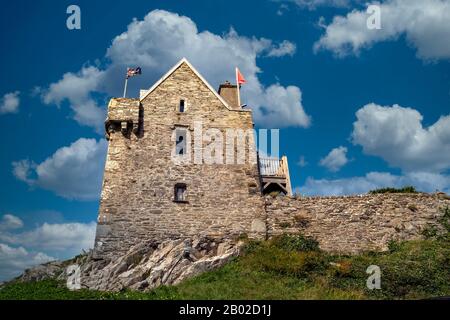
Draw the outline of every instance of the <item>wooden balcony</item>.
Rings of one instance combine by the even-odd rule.
[[[287,157],[283,156],[281,159],[275,158],[263,157],[259,157],[259,163],[260,175],[262,186],[262,190],[263,194],[274,194],[274,193],[287,195],[292,196],[292,189],[290,179]]]

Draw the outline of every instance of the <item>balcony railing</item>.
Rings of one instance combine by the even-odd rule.
[[[286,166],[284,162],[284,158],[279,159],[277,158],[269,158],[265,157],[267,158],[261,158],[259,159],[260,167],[260,172],[262,176],[263,176],[286,177],[287,172],[286,171]]]
[[[291,196],[292,192],[287,157],[283,156],[281,159],[268,157],[259,157],[259,166],[261,178],[263,194],[269,194],[275,192],[280,192]]]

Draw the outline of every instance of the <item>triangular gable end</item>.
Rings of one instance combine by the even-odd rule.
[[[188,64],[187,65],[194,73],[208,88],[222,103],[227,109],[232,110],[228,104],[217,92],[203,77],[189,62],[186,58],[183,58],[176,64],[163,76],[145,93],[141,99],[140,97],[140,101],[142,101],[149,95],[165,80],[176,70],[184,63]]]

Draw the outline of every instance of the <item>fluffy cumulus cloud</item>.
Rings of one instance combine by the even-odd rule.
[[[106,156],[107,144],[105,140],[100,140],[80,138],[69,146],[60,148],[56,152],[41,163],[37,164],[28,160],[24,160],[13,162],[13,173],[17,179],[25,182],[33,187],[37,186],[54,192],[63,197],[71,199],[86,200],[93,200],[98,199],[101,190],[103,168]]]
[[[19,229],[19,228],[23,227],[23,221],[19,218],[13,215],[9,214],[4,214],[0,221],[0,231],[9,230]]]
[[[329,171],[333,172],[337,172],[338,171],[348,162],[347,155],[347,151],[348,151],[346,147],[341,146],[331,150],[328,155],[320,160],[319,164],[322,166],[326,167]]]
[[[325,25],[325,33],[315,45],[315,50],[325,49],[333,51],[337,56],[344,56],[350,54],[358,54],[362,49],[369,48],[377,42],[394,40],[404,35],[409,43],[417,49],[417,55],[425,60],[450,59],[450,42],[446,40],[450,38],[450,0],[388,0],[380,4],[381,12],[381,29],[377,30],[368,29],[366,22],[369,15],[365,10],[353,10],[345,16],[335,16],[329,25]]]
[[[20,91],[16,91],[14,92],[8,93],[3,96],[0,102],[0,116],[1,114],[12,113],[17,113],[19,109],[20,99],[19,94],[20,96]]]
[[[78,254],[83,250],[87,250],[93,247],[96,227],[96,222],[86,223],[66,223],[52,224],[46,223],[39,225],[33,229],[23,231],[17,230],[25,226],[20,218],[10,214],[2,216],[1,225],[5,227],[0,230],[0,281],[11,279],[12,277],[17,276],[27,268],[53,260],[70,258]]]
[[[362,146],[364,153],[380,157],[387,161],[391,166],[400,168],[405,172],[444,172],[450,168],[450,115],[443,116],[433,124],[427,127],[422,124],[423,116],[416,110],[397,105],[391,106],[382,106],[372,103],[363,107],[356,112],[357,121],[353,125],[352,140],[354,144]]]
[[[338,195],[363,194],[375,189],[387,187],[395,187],[399,188],[405,186],[411,185],[415,186],[418,190],[426,192],[434,192],[438,190],[450,193],[450,176],[441,174],[420,172],[410,173],[402,175],[396,175],[385,172],[371,172],[363,176],[338,179],[316,179],[309,177],[303,186],[295,189],[296,193],[308,195]]]
[[[92,222],[87,224],[81,223],[73,223],[51,224],[45,223],[32,230],[19,233],[6,233],[0,234],[0,240],[9,244],[18,245],[33,249],[49,252],[56,254],[62,254],[65,256],[70,256],[75,255],[81,252],[81,250],[86,250],[93,247],[96,228],[96,223]]]
[[[50,85],[50,87],[42,92],[42,98],[44,103],[49,104],[53,103],[59,106],[63,101],[67,100],[74,112],[74,119],[81,124],[93,127],[99,131],[103,130],[103,124],[105,117],[105,109],[98,106],[92,96],[92,92],[98,90],[101,84],[104,80],[104,72],[92,66],[90,67],[84,67],[77,73],[68,73],[64,74],[62,79],[57,82]]]
[[[3,243],[0,243],[0,281],[6,281],[20,275],[24,270],[33,266],[55,260],[53,257],[49,256],[44,253],[40,252],[30,252],[22,247],[13,247]]]
[[[297,87],[291,86],[285,87],[279,84],[263,85],[259,80],[258,75],[261,71],[256,62],[257,57],[277,57],[294,54],[296,48],[294,44],[286,40],[276,43],[269,39],[240,36],[234,29],[222,35],[215,34],[208,31],[199,31],[194,21],[187,17],[161,10],[153,10],[142,19],[132,21],[125,32],[115,37],[105,56],[108,65],[103,71],[93,67],[85,67],[77,73],[67,73],[61,80],[49,86],[42,97],[46,103],[59,103],[67,99],[75,111],[76,120],[84,124],[100,126],[101,115],[92,99],[92,94],[96,92],[105,93],[112,96],[117,96],[121,94],[123,83],[117,79],[122,79],[127,66],[141,66],[143,71],[142,76],[134,78],[129,84],[130,94],[137,95],[137,89],[147,89],[161,76],[183,57],[187,58],[214,87],[226,80],[233,81],[235,65],[239,67],[248,81],[241,91],[243,101],[255,110],[255,121],[266,126],[275,127],[293,126],[308,127],[311,118],[304,111],[301,99],[301,90]]]

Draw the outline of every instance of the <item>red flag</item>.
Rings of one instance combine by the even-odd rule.
[[[238,68],[236,68],[236,73],[237,85],[238,85],[246,83],[246,81],[242,74],[240,72]]]

